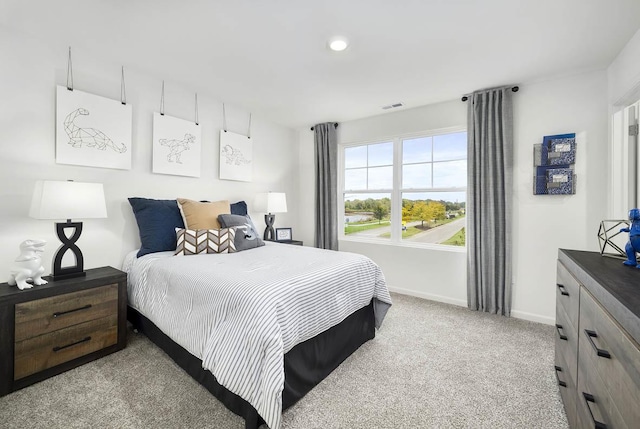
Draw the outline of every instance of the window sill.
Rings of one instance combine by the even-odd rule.
[[[421,244],[408,242],[393,242],[390,240],[373,239],[349,237],[344,235],[338,237],[339,242],[346,242],[363,243],[375,245],[422,249],[426,250],[459,253],[466,253],[467,249],[466,247],[437,244],[433,244],[425,243]]]

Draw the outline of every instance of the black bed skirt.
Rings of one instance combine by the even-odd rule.
[[[375,336],[375,325],[373,307],[373,301],[371,303],[350,315],[343,322],[312,338],[297,345],[284,355],[285,384],[283,394],[283,411],[293,405],[328,375],[363,344]],[[143,333],[153,342],[163,350],[192,377],[206,388],[232,412],[244,418],[246,429],[256,429],[264,422],[255,409],[246,401],[219,384],[211,372],[202,368],[202,362],[168,337],[148,319],[132,308],[128,307],[128,319],[136,329]]]

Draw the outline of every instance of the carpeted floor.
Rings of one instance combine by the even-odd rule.
[[[553,327],[469,311],[462,308],[401,295],[393,294],[394,303],[375,339],[364,345],[325,380],[283,415],[283,429],[455,428],[568,428],[553,371],[554,339]],[[142,335],[130,332],[128,346],[124,350],[11,394],[0,399],[0,428],[244,428],[243,420],[224,408],[217,400],[179,368],[161,351]]]

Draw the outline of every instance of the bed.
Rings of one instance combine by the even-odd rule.
[[[129,320],[232,411],[245,419],[245,427],[255,429],[264,422],[272,429],[280,429],[282,412],[302,397],[364,343],[375,337],[375,329],[380,327],[391,302],[382,273],[375,263],[362,255],[268,242],[264,246],[236,253],[174,256],[174,252],[157,252],[138,257],[132,251],[125,259],[123,268],[128,274]]]

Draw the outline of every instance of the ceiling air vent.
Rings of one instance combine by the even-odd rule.
[[[392,105],[387,105],[382,107],[383,110],[386,110],[394,108],[402,107],[403,105],[403,103],[399,102],[398,103],[390,104]]]

